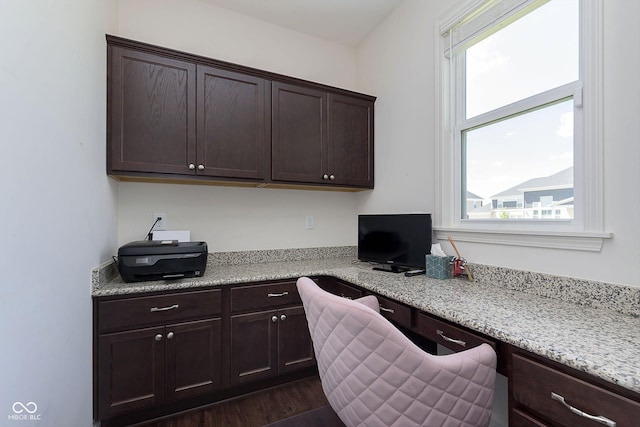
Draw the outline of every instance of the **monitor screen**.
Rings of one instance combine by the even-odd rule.
[[[409,268],[425,269],[425,255],[430,253],[431,243],[431,214],[368,214],[358,216],[358,260],[367,261],[386,265],[385,270],[396,271],[403,271]]]

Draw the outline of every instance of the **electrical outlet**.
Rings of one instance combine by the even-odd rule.
[[[305,227],[307,230],[311,230],[314,229],[314,216],[310,215],[307,215],[305,219]]]
[[[154,223],[159,217],[161,219],[157,222],[153,228],[153,230],[166,230],[167,225],[166,221],[167,217],[166,213],[154,213],[153,215],[153,219]]]

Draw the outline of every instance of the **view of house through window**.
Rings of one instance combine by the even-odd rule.
[[[576,144],[581,143],[574,136],[575,108],[580,108],[581,96],[579,45],[579,0],[550,0],[500,29],[490,29],[479,37],[479,41],[457,52],[456,60],[463,72],[455,79],[457,99],[464,104],[455,117],[455,138],[461,149],[462,219],[517,219],[521,220],[574,219],[574,156]]]

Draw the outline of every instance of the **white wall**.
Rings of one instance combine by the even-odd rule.
[[[87,426],[92,424],[92,334],[90,286],[91,269],[109,258],[116,246],[115,186],[105,177],[105,128],[106,52],[104,39],[106,2],[101,0],[31,1],[0,1],[0,166],[0,223],[3,227],[0,260],[0,335],[2,339],[0,362],[0,425]],[[11,421],[13,402],[35,402],[40,421]]]
[[[211,251],[221,251],[347,245],[354,245],[356,240],[356,194],[348,193],[158,184],[118,183],[118,244],[142,239],[150,226],[154,212],[167,212],[169,229],[190,229],[192,240],[206,240]],[[119,0],[118,26],[115,35],[137,40],[347,89],[356,90],[356,57],[353,49],[315,38],[195,0]],[[315,230],[305,230],[305,218],[308,214],[315,217]]]
[[[359,90],[377,95],[375,107],[375,191],[359,195],[359,212],[374,213],[432,212],[434,208],[434,160],[433,155],[434,99],[434,71],[432,49],[433,44],[432,1],[413,1],[407,0],[357,49]]]
[[[376,189],[370,194],[359,196],[358,209],[362,211],[433,210],[435,205],[433,175],[435,151],[434,130],[436,126],[433,113],[437,105],[434,87],[434,39],[436,18],[454,3],[443,0],[406,0],[358,49],[358,75],[361,89],[379,96],[376,105]],[[640,3],[623,0],[606,0],[604,4],[604,147],[605,230],[614,233],[614,238],[605,242],[602,251],[596,253],[465,243],[457,244],[463,255],[472,262],[502,266],[636,286],[640,286],[640,221],[637,214],[640,209],[640,194],[637,189],[640,182],[640,143],[640,119],[640,28],[634,21],[640,13]],[[448,244],[442,244],[452,253]]]
[[[355,245],[357,225],[355,211],[356,206],[355,197],[352,193],[281,189],[218,187],[196,185],[133,183],[120,183],[118,201],[119,241],[143,240],[152,222],[154,212],[167,213],[167,228],[173,230],[191,230],[191,240],[202,240],[207,242],[209,252],[338,246]],[[314,216],[314,230],[305,229],[306,215]]]

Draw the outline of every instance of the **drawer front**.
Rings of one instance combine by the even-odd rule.
[[[439,320],[424,313],[419,313],[417,317],[417,328],[419,333],[425,337],[454,351],[461,351],[478,346],[483,343],[487,343],[496,349],[496,344],[494,341]]]
[[[239,311],[266,308],[273,308],[302,302],[298,294],[295,280],[275,283],[240,286],[231,288],[231,310],[235,312]]]
[[[381,296],[375,295],[378,299],[380,308],[380,313],[388,319],[404,327],[409,328],[412,326],[411,317],[411,308],[407,306]]]
[[[606,422],[615,422],[617,427],[636,426],[640,417],[640,403],[626,398],[530,359],[514,353],[512,359],[512,392],[514,400],[541,419],[548,420],[552,425],[573,426],[592,426],[613,425]],[[568,406],[594,417],[601,417],[599,421],[575,414]]]
[[[549,424],[546,424],[527,414],[516,409],[514,409],[511,414],[510,422],[509,423],[510,427],[549,427]]]
[[[170,321],[201,317],[217,314],[221,312],[221,289],[188,292],[142,297],[134,297],[112,300],[100,301],[98,307],[98,322],[100,331],[111,330],[133,327],[148,324],[164,323]]]
[[[360,298],[363,294],[361,290],[343,283],[330,279],[322,278],[316,281],[319,287],[328,292],[345,298],[352,299]]]

